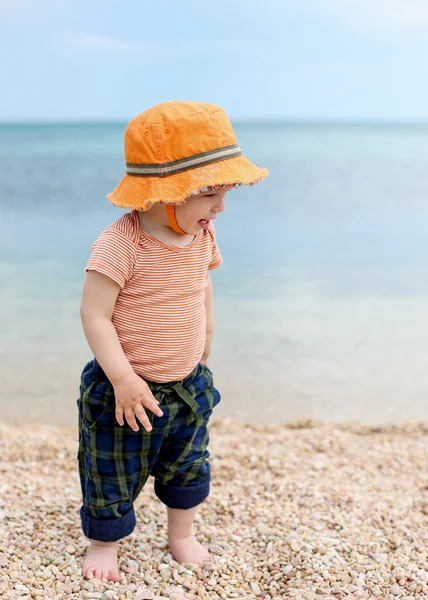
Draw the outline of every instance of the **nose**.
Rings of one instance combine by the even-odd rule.
[[[223,196],[218,199],[218,200],[212,208],[213,211],[218,213],[222,212],[225,208],[225,197]]]

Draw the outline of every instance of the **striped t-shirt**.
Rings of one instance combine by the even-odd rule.
[[[94,244],[86,270],[94,270],[106,275],[119,284],[120,288],[112,319],[124,352],[135,372],[148,380],[161,383],[182,379],[190,373],[201,358],[205,347],[206,331],[205,294],[207,270],[221,266],[222,260],[215,238],[215,232],[213,224],[198,234],[189,246],[182,248],[171,246],[156,239],[140,229],[137,212],[133,211],[124,215],[104,231]]]

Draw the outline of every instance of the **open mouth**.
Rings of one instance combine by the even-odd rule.
[[[202,219],[198,221],[198,224],[203,228],[207,228],[209,226],[210,222],[209,220]]]

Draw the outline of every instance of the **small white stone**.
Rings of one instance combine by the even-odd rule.
[[[74,546],[70,545],[69,544],[66,548],[66,551],[70,554],[75,554],[76,550]]]
[[[402,594],[403,593],[403,589],[400,586],[396,585],[392,585],[390,588],[390,590],[391,594],[396,595]]]
[[[261,590],[260,589],[259,585],[255,582],[251,582],[250,585],[252,591],[256,596],[260,595]]]
[[[168,568],[163,568],[160,572],[160,574],[161,576],[164,581],[169,581],[172,575],[172,571],[171,569],[167,567]]]
[[[147,589],[145,591],[144,589],[139,591],[134,595],[135,600],[153,600],[154,596],[154,593]]]

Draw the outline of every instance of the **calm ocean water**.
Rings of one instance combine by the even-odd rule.
[[[226,210],[216,223],[225,265],[214,274],[216,329],[211,365],[224,398],[216,414],[258,423],[312,417],[330,421],[357,419],[371,424],[428,418],[428,235],[428,126],[251,124],[236,124],[236,133],[246,156],[270,170],[270,177],[262,184],[229,192]],[[85,265],[91,245],[103,228],[123,214],[104,198],[123,176],[123,124],[89,124],[0,125],[0,213],[1,337],[0,342],[1,418],[14,422],[46,422],[72,426],[76,424],[75,405],[81,367],[90,356],[80,325],[79,305]]]

